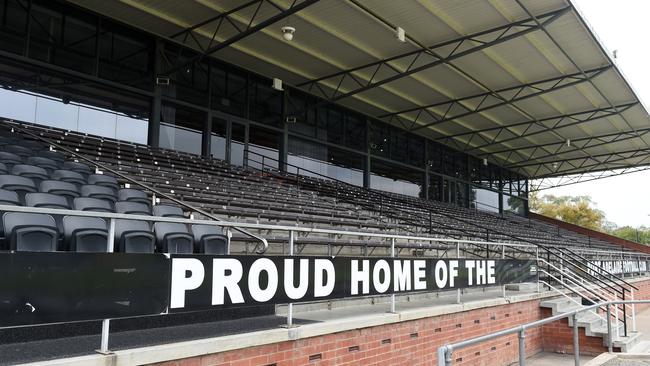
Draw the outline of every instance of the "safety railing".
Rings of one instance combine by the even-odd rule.
[[[606,341],[609,353],[613,352],[614,341],[612,325],[612,318],[611,305],[617,305],[650,304],[650,300],[628,300],[626,301],[609,301],[583,307],[583,308],[514,327],[455,343],[446,345],[439,348],[437,353],[438,359],[438,366],[449,366],[453,365],[453,353],[461,349],[474,345],[501,337],[513,334],[518,334],[518,352],[519,366],[525,366],[526,362],[526,331],[530,329],[542,326],[549,323],[564,319],[572,318],[574,365],[580,366],[580,354],[578,320],[578,314],[595,309],[603,307],[607,309],[606,313],[607,325],[607,337]]]

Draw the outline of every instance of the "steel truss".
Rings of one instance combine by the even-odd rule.
[[[511,23],[447,41],[428,47],[421,47],[417,50],[408,52],[317,78],[297,85],[311,91],[316,88],[328,102],[334,102],[375,88],[441,64],[447,64],[453,60],[463,57],[532,32],[541,29],[532,16],[523,20]],[[536,18],[541,20],[543,24],[549,24],[556,20],[569,11],[572,7],[566,7],[561,9],[540,15]],[[326,92],[320,85],[326,81],[338,86],[330,93]],[[345,92],[340,91],[348,78],[356,86]],[[369,78],[362,78],[358,74],[369,74]]]
[[[592,172],[554,177],[548,177],[534,180],[530,180],[530,192],[542,191],[544,190],[586,182],[635,173],[650,170],[650,166],[635,166],[627,168],[610,170],[605,170],[596,172]]]

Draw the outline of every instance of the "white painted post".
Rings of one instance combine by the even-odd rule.
[[[635,303],[632,303],[631,305],[632,319],[632,332],[637,332],[636,321],[635,307]],[[631,300],[633,301],[635,300],[634,295],[634,289],[632,288],[630,289],[631,293]]]
[[[390,303],[390,313],[394,313],[396,312],[395,295],[396,294],[391,294]],[[395,250],[395,238],[391,238],[391,257],[394,258],[396,253]]]
[[[98,352],[103,354],[107,354],[111,353],[109,350],[110,320],[111,319],[104,319],[102,322],[102,328],[101,335],[100,348]],[[106,250],[108,254],[114,252],[115,221],[116,220],[111,218],[109,224],[109,228],[107,236],[107,245]]]
[[[289,303],[288,305],[287,320],[287,328],[289,328],[293,327],[293,303]],[[290,231],[289,232],[289,255],[292,256],[294,255],[294,231],[292,230]]]

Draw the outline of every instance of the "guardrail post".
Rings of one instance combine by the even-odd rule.
[[[462,293],[460,288],[459,288],[456,290],[457,294],[456,303],[459,304],[461,304],[462,303],[461,298]],[[456,244],[456,257],[459,258],[460,258],[460,244],[458,241]]]
[[[611,353],[613,352],[613,341],[612,336],[613,336],[612,332],[611,317],[611,304],[608,303],[606,307],[607,307],[607,327],[608,341],[607,339],[608,347],[608,352]]]
[[[539,247],[536,247],[535,250],[535,259],[536,267],[537,285],[537,293],[540,293],[541,291],[540,287],[539,274]]]
[[[525,350],[525,328],[522,328],[519,332],[519,366],[524,366],[526,357]]]
[[[396,312],[395,295],[396,294],[391,294],[390,297],[390,313],[394,313]],[[395,244],[396,240],[395,238],[391,238],[391,257],[394,258],[395,256]]]
[[[96,351],[103,354],[110,354],[109,346],[110,324],[110,319],[103,319],[102,322],[101,338],[99,350]],[[115,223],[115,219],[110,218],[109,227],[107,238],[107,246],[106,251],[111,254],[114,250]]]
[[[225,234],[227,239],[226,252],[226,253],[228,256],[231,252],[231,239],[232,235],[231,228],[227,226]]]
[[[579,342],[578,318],[577,314],[576,312],[573,316],[573,338],[574,358],[574,362],[575,366],[580,366]]]
[[[636,321],[636,316],[635,305],[634,301],[631,305],[631,307],[632,315],[631,313],[632,319],[632,332],[636,333],[637,332]],[[632,288],[630,289],[631,293],[631,300],[633,301],[635,300],[634,293],[634,289]]]
[[[293,303],[289,303],[288,305],[287,316],[287,325],[286,323],[287,328],[289,328],[293,327]],[[294,254],[294,231],[290,229],[289,234],[289,256],[293,256]]]

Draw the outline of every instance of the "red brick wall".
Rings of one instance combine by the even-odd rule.
[[[437,357],[437,348],[445,344],[458,341],[540,319],[541,311],[538,300],[517,303],[480,309],[405,322],[342,332],[333,334],[225,352],[158,364],[160,366],[181,366],[191,365],[214,366],[262,366],[267,365],[286,366],[309,365],[399,365],[410,366],[435,364]],[[453,352],[454,365],[480,365],[491,366],[510,364],[518,358],[518,339],[516,334]],[[542,350],[541,329],[527,331],[526,346],[527,354],[532,355]]]

